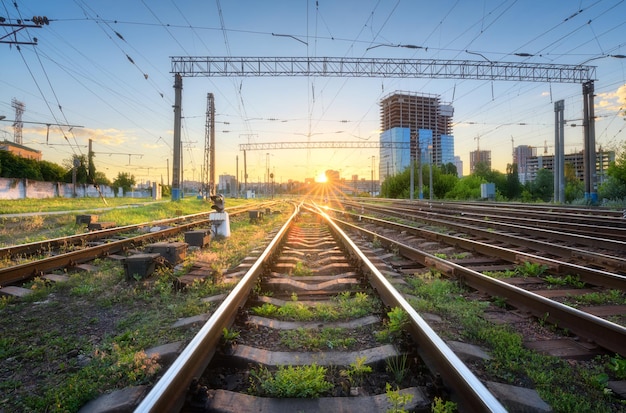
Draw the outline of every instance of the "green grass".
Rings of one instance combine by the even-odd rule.
[[[98,259],[92,263],[98,267],[98,271],[69,274],[69,281],[64,283],[49,283],[37,278],[25,286],[34,292],[23,299],[4,299],[0,301],[0,390],[2,394],[0,410],[27,412],[75,412],[88,401],[103,393],[128,386],[153,383],[160,367],[145,355],[145,350],[166,343],[189,340],[196,332],[192,329],[172,329],[171,325],[179,318],[212,311],[212,305],[201,301],[206,296],[224,292],[233,287],[228,284],[215,284],[210,280],[195,282],[183,290],[175,288],[175,279],[185,271],[175,272],[163,267],[148,279],[140,281],[126,281],[124,267],[114,260]],[[213,241],[208,248],[188,254],[188,260],[202,259],[222,268],[228,268],[240,261],[246,251],[257,248],[264,243],[269,230],[274,229],[285,216],[274,215],[258,225],[249,225],[246,220],[231,221],[231,238]]]
[[[365,376],[369,374],[373,371],[372,367],[366,364],[367,356],[363,356],[361,357],[357,357],[355,361],[351,363],[346,369],[340,371],[341,376],[347,377],[352,387],[353,386],[360,386]]]
[[[377,340],[383,342],[391,342],[399,336],[403,332],[409,322],[408,315],[404,310],[398,307],[393,307],[387,314],[388,319],[385,322],[385,328],[382,330],[377,332],[376,335]]]
[[[326,349],[351,349],[356,343],[356,339],[352,338],[346,329],[326,327],[320,330],[308,329],[300,328],[292,330],[285,330],[280,332],[280,337],[281,343],[293,350],[306,351],[316,351]]]
[[[604,359],[598,360],[590,366],[586,364],[571,364],[561,359],[536,353],[525,348],[522,342],[522,336],[505,325],[493,325],[481,316],[489,303],[466,300],[463,296],[463,289],[455,282],[442,279],[432,272],[409,280],[410,293],[418,297],[410,303],[419,311],[426,311],[441,315],[451,325],[455,326],[456,335],[448,338],[478,344],[487,348],[492,358],[484,363],[484,372],[489,376],[489,380],[513,384],[530,381],[541,397],[557,412],[612,412],[617,404],[605,390],[605,375],[612,372],[609,363]]]
[[[268,303],[250,308],[252,312],[257,315],[267,317],[275,317],[282,320],[299,321],[306,321],[317,320],[332,321],[362,317],[370,314],[379,311],[381,305],[379,300],[364,293],[358,292],[352,296],[350,292],[344,292],[333,298],[332,303],[319,303],[310,306],[300,302],[295,301],[291,301],[280,307]]]
[[[250,377],[251,384],[249,390],[251,394],[268,397],[283,398],[317,398],[332,388],[334,385],[325,379],[327,369],[321,366],[313,365],[308,366],[279,366],[275,372],[271,372],[268,368],[262,366],[252,370]]]
[[[626,293],[619,290],[606,290],[608,291],[596,292],[575,296],[568,297],[565,301],[567,304],[575,307],[579,306],[598,305],[626,305]]]
[[[108,207],[96,198],[78,198],[74,199],[58,198],[51,198],[40,200],[29,200],[0,201],[0,214],[59,211],[68,211],[68,214],[54,215],[39,215],[16,218],[8,218],[0,219],[0,247],[27,243],[66,236],[86,233],[85,225],[76,225],[77,210],[91,209],[100,222],[115,222],[117,226],[146,223],[151,221],[172,218],[179,216],[211,211],[209,201],[189,197],[179,201],[172,201],[154,202],[150,199],[142,198],[138,199],[120,198],[107,199]],[[236,199],[227,199],[226,208],[254,202],[250,200]],[[118,207],[138,204],[138,207],[129,207],[99,211],[96,209],[103,208]]]
[[[548,275],[544,277],[544,281],[550,285],[561,286],[570,286],[574,288],[579,288],[577,289],[585,288],[586,284],[580,280],[579,276],[574,276],[570,275],[564,276],[554,276]]]
[[[313,272],[306,264],[300,261],[298,261],[295,266],[295,267],[293,271],[293,276],[302,277],[310,276],[314,273]]]
[[[521,265],[516,266],[515,270],[519,276],[526,277],[536,277],[542,275],[548,268],[547,266],[539,263],[525,261]]]
[[[59,211],[72,210],[93,209],[136,204],[141,204],[153,202],[152,198],[106,198],[106,204],[99,198],[71,198],[53,197],[55,198],[35,199],[0,200],[0,214],[10,214],[19,213],[38,212]]]

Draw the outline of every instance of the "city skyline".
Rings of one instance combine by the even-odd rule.
[[[139,180],[171,179],[173,112],[173,76],[170,72],[170,56],[331,56],[523,62],[596,65],[596,134],[598,146],[615,147],[624,141],[625,71],[623,28],[626,24],[626,5],[620,1],[582,2],[578,5],[488,0],[481,7],[453,1],[419,5],[412,2],[277,2],[263,5],[248,1],[178,5],[169,1],[99,3],[38,0],[6,5],[0,14],[8,23],[41,15],[49,18],[49,24],[23,30],[7,39],[28,40],[38,37],[37,45],[0,45],[3,67],[0,92],[1,139],[12,140],[13,98],[24,103],[23,145],[42,151],[44,160],[61,163],[75,154],[86,154],[87,139],[93,139],[96,168],[113,180],[119,171],[132,173]],[[493,150],[493,168],[502,171],[512,162],[512,146],[525,145],[551,148],[554,134],[554,101],[565,99],[566,153],[582,150],[582,92],[579,84],[375,78],[216,78],[185,78],[183,88],[183,179],[201,175],[207,92],[215,93],[216,117],[216,173],[242,174],[243,162],[239,144],[260,142],[349,140],[371,142],[380,140],[379,102],[382,97],[397,90],[436,94],[455,107],[453,130],[456,150],[468,174],[470,153],[477,148]],[[377,149],[325,150],[273,150],[269,159],[282,179],[313,177],[327,169],[342,169],[342,174],[369,177],[372,156],[380,157]],[[266,152],[248,152],[249,176],[264,176]]]

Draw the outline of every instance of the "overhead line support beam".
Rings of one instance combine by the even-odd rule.
[[[316,57],[212,57],[176,56],[171,58],[171,73],[179,74],[184,77],[229,77],[304,76],[341,77],[377,77],[466,79],[569,83],[583,83],[595,79],[595,66],[515,62],[495,62],[464,60],[368,58]]]

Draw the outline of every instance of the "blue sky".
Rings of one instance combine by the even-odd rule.
[[[37,46],[0,44],[0,114],[14,120],[13,97],[25,104],[24,122],[58,123],[82,126],[72,128],[51,126],[46,142],[46,125],[24,123],[23,144],[42,151],[44,160],[60,163],[76,154],[87,154],[87,140],[92,138],[97,168],[113,180],[118,172],[130,172],[140,181],[168,179],[168,162],[171,175],[174,95],[170,56],[382,57],[506,61],[569,64],[587,63],[596,66],[596,140],[603,147],[620,147],[626,138],[624,116],[618,113],[626,107],[626,60],[606,55],[626,55],[626,2],[622,0],[557,1],[551,0],[446,0],[433,2],[386,0],[195,1],[155,0],[92,0],[20,1],[1,0],[0,13],[7,23],[36,16],[47,16],[51,23],[38,29],[21,30],[16,39],[38,38]],[[244,170],[241,143],[319,140],[378,141],[380,123],[378,101],[395,90],[435,94],[454,106],[455,151],[469,168],[469,152],[477,148],[492,150],[493,168],[503,171],[511,160],[512,145],[534,145],[553,153],[555,100],[565,99],[565,117],[569,122],[565,132],[566,153],[582,149],[582,86],[571,84],[379,78],[210,78],[183,79],[183,153],[184,179],[199,179],[203,161],[207,93],[214,93],[216,110],[216,174],[236,174],[236,158],[239,154],[239,171]],[[377,149],[345,149],[337,150],[275,150],[268,159],[278,182],[316,176],[327,169],[340,170],[342,176],[370,177],[372,154],[378,158]],[[249,180],[263,179],[267,158],[266,151],[247,152]],[[0,122],[0,139],[14,140],[11,122]],[[413,44],[423,49],[377,46],[391,44]],[[513,53],[529,53],[533,57],[518,57]],[[9,28],[0,27],[3,37]]]

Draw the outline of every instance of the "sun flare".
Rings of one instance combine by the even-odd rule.
[[[323,172],[322,172],[315,178],[315,182],[320,183],[326,183],[328,180],[326,174]]]

